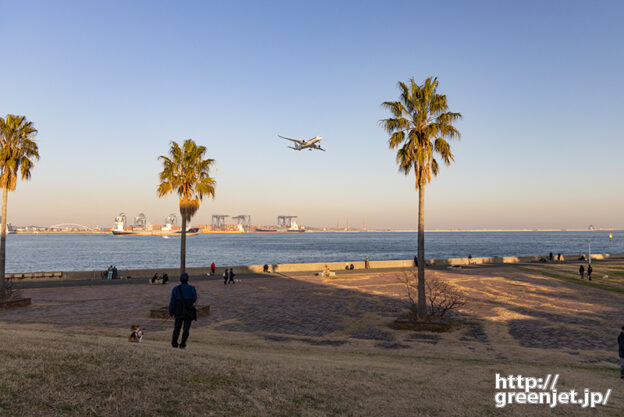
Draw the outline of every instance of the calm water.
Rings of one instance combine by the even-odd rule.
[[[412,259],[416,253],[417,233],[305,233],[301,234],[202,234],[187,238],[187,266],[207,266],[213,261],[218,265],[241,265],[258,264],[345,261],[361,261],[367,256],[372,260]],[[112,264],[121,269],[179,267],[179,238],[147,237],[115,237],[111,235],[7,235],[7,272],[67,271],[80,270],[101,270]],[[609,243],[608,232],[454,232],[426,233],[426,259],[434,258],[465,257],[470,253],[473,257],[490,256],[511,256],[548,255],[549,252],[567,254],[587,253],[587,239],[591,240],[592,253],[624,253],[624,231],[612,232],[614,236],[613,242]]]

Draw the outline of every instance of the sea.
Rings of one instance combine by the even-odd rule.
[[[205,267],[214,262],[219,266],[254,265],[286,263],[336,262],[363,261],[366,256],[371,260],[390,260],[413,259],[417,252],[417,232],[354,232],[332,233],[288,233],[202,234],[187,237],[186,266],[191,267]],[[179,266],[180,238],[156,236],[116,236],[105,234],[12,234],[7,236],[6,271],[10,273],[97,270],[104,270],[111,264],[120,269],[174,268]],[[464,257],[517,256],[546,256],[550,253],[569,255],[587,254],[591,244],[591,253],[624,253],[624,231],[525,231],[519,232],[425,232],[425,259]],[[608,240],[611,232],[613,241]]]

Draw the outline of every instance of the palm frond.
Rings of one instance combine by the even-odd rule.
[[[199,208],[201,200],[205,197],[210,197],[214,198],[215,194],[216,181],[210,175],[210,171],[214,165],[214,159],[204,157],[207,151],[206,146],[198,145],[191,139],[186,139],[181,146],[175,142],[171,142],[168,156],[158,156],[163,164],[163,170],[159,173],[160,183],[156,191],[160,198],[172,193],[176,193],[180,200],[180,212],[184,219],[190,220]]]
[[[407,83],[402,82],[398,83],[400,93],[398,101],[387,101],[382,103],[382,107],[390,111],[393,117],[381,120],[380,125],[389,135],[388,145],[392,149],[397,149],[396,159],[399,171],[406,175],[414,171],[416,178],[416,188],[430,182],[432,174],[436,176],[439,172],[439,164],[433,155],[439,155],[441,161],[448,166],[455,160],[447,140],[460,139],[460,133],[453,124],[462,118],[461,114],[448,111],[447,96],[437,92],[438,82],[437,77],[429,77],[420,85],[411,77]]]
[[[0,187],[5,187],[11,191],[15,190],[17,181],[18,175],[24,180],[28,180],[31,176],[31,170],[34,165],[33,160],[39,160],[38,147],[34,139],[37,133],[32,122],[28,121],[25,116],[19,116],[8,114],[6,119],[0,118]]]

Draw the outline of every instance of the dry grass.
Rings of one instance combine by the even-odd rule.
[[[524,416],[621,416],[624,405],[623,386],[616,365],[609,361],[611,351],[598,349],[561,349],[525,347],[510,335],[508,324],[544,312],[574,316],[582,298],[582,309],[595,307],[595,318],[622,299],[622,295],[586,288],[547,278],[536,278],[511,268],[432,273],[466,291],[469,303],[463,313],[479,323],[487,340],[471,335],[470,321],[449,333],[416,335],[389,329],[391,317],[370,312],[339,318],[343,327],[329,334],[317,337],[261,332],[231,332],[218,330],[219,324],[245,320],[244,314],[264,314],[255,310],[193,329],[187,350],[169,348],[170,331],[147,332],[143,344],[127,343],[128,330],[110,325],[70,327],[41,322],[17,325],[0,316],[0,359],[0,415],[5,416]],[[510,406],[502,410],[494,407],[494,373],[498,373],[541,377],[549,373],[560,373],[559,389],[614,389],[608,406],[592,411],[572,405],[550,409],[544,406]],[[366,293],[393,293],[395,278],[379,274],[322,283],[324,297],[349,288]],[[265,296],[273,298],[281,283],[257,280],[236,291],[266,289]],[[387,336],[386,341],[354,338],[354,329],[374,331]],[[214,294],[213,306],[235,288],[208,287]],[[558,302],[561,294],[580,298],[568,305]],[[313,344],[329,341],[346,342],[338,347]],[[51,296],[52,291],[31,291],[40,297]],[[570,332],[583,324],[569,324]],[[349,301],[357,299],[357,293],[348,295]],[[336,320],[335,315],[328,315],[326,320]]]

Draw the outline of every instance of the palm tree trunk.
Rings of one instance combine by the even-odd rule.
[[[5,269],[6,247],[6,217],[7,209],[8,187],[3,187],[2,214],[1,222],[0,229],[1,227],[0,236],[0,300],[5,299],[8,294],[6,292]]]
[[[185,266],[186,244],[186,226],[187,222],[186,220],[186,216],[182,215],[182,219],[181,242],[180,265],[180,274],[184,273],[185,271]]]
[[[418,190],[419,197],[418,218],[418,246],[417,250],[418,256],[418,302],[417,311],[419,321],[424,321],[426,317],[425,277],[425,261],[424,238],[424,181],[421,179]]]

